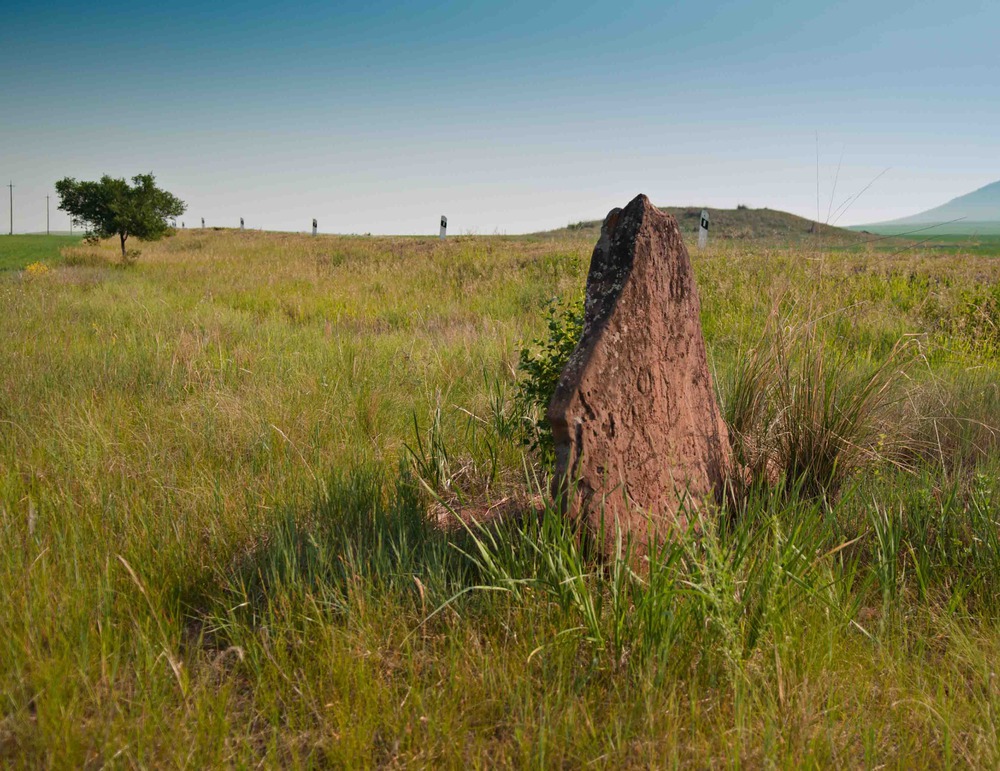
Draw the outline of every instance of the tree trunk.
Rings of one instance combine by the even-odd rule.
[[[126,249],[125,245],[128,234],[120,233],[120,238],[122,258],[124,260],[126,256]]]

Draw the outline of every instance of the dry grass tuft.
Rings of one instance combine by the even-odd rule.
[[[770,317],[762,337],[739,360],[730,373],[724,396],[724,410],[739,471],[733,484],[745,489],[779,481],[808,497],[836,498],[847,479],[866,467],[885,462],[899,462],[906,449],[913,447],[913,436],[895,421],[894,407],[903,400],[907,371],[915,363],[915,347],[907,340],[900,341],[880,363],[863,364],[830,346],[813,323],[789,324],[775,313]]]

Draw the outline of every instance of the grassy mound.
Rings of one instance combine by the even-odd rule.
[[[772,244],[806,243],[819,241],[824,244],[838,243],[849,244],[864,241],[864,235],[852,231],[815,222],[786,212],[766,208],[758,209],[741,207],[736,209],[709,209],[711,239],[772,242]],[[660,207],[675,217],[686,240],[690,243],[696,243],[702,207]],[[564,228],[537,235],[563,238],[575,235],[596,241],[600,231],[601,220],[579,222]]]

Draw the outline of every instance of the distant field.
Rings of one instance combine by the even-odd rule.
[[[600,565],[583,553],[555,510],[532,514],[548,486],[548,466],[521,442],[535,415],[518,400],[520,350],[548,332],[548,303],[581,298],[595,234],[496,238],[361,238],[192,229],[141,248],[137,264],[121,269],[115,243],[73,246],[58,260],[60,240],[26,237],[0,243],[8,267],[45,259],[53,269],[0,275],[0,768],[880,768],[1000,767],[1000,261],[955,241],[953,251],[891,242],[844,248],[805,237],[798,222],[788,240],[716,239],[693,256],[709,358],[723,412],[745,452],[763,452],[764,471],[786,478],[831,447],[862,453],[838,494],[811,495],[795,484],[739,491],[724,516],[708,510],[702,531],[636,567],[626,559]],[[462,531],[443,502],[480,511],[509,507],[531,514],[495,530]],[[863,443],[841,433],[873,373],[882,407]],[[797,330],[803,343],[767,371],[754,369],[755,351],[769,350],[775,336]],[[775,371],[794,410],[767,413]],[[740,414],[782,427],[770,435],[746,433]]]
[[[895,235],[912,234],[912,238],[917,238],[943,234],[951,236],[976,237],[1000,237],[1000,222],[987,222],[959,221],[935,226],[931,224],[874,225],[854,226],[848,229],[855,231],[865,231],[885,235]]]
[[[955,254],[967,253],[982,256],[1000,256],[1000,233],[992,235],[957,235],[951,234],[931,237],[920,246],[925,249]],[[910,239],[919,238],[916,236],[911,236]]]
[[[82,241],[82,236],[36,235],[0,236],[0,270],[20,269],[34,262],[44,262],[49,263],[60,260],[60,249],[67,246],[71,246]]]
[[[941,254],[957,255],[964,254],[986,257],[1000,256],[1000,235],[978,235],[955,233],[937,233],[933,231],[911,233],[907,236],[892,234],[866,234],[864,239],[845,248],[857,250],[869,248],[880,253]]]

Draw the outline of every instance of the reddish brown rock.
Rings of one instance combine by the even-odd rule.
[[[730,463],[728,434],[715,400],[700,320],[700,305],[688,255],[675,219],[655,208],[643,194],[621,209],[613,209],[605,220],[589,266],[583,335],[563,372],[548,411],[556,446],[556,475],[553,491],[570,517],[579,518],[607,553],[613,544],[616,522],[642,551],[650,539],[687,526],[691,512],[721,495]]]

